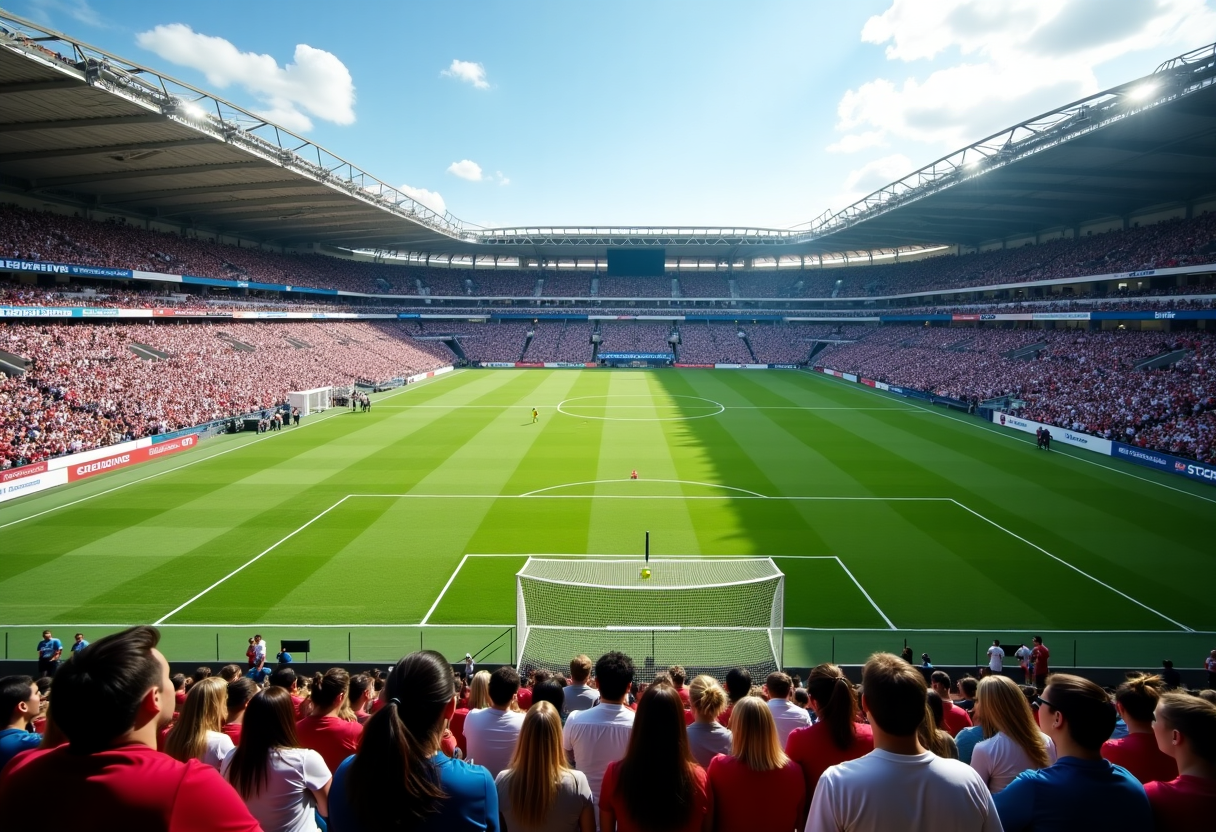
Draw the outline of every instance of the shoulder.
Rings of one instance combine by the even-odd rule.
[[[729,755],[723,754],[716,754],[710,761],[707,771],[709,776],[714,777],[720,774],[726,774],[733,767],[735,762],[734,758]]]

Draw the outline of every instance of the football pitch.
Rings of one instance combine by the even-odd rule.
[[[874,649],[928,651],[936,664],[975,665],[994,637],[1014,645],[1042,633],[1057,666],[1156,667],[1164,657],[1191,667],[1216,644],[1215,489],[1069,448],[1040,452],[1030,437],[877,391],[798,371],[463,370],[376,397],[370,414],[333,409],[276,434],[219,436],[191,452],[0,506],[0,625],[8,658],[29,658],[44,626],[66,641],[77,628],[92,638],[133,622],[161,625],[166,654],[177,661],[242,661],[248,636],[260,631],[274,647],[282,639],[311,639],[310,660],[385,664],[418,647],[502,663],[515,658],[516,575],[528,556],[637,558],[650,531],[652,558],[771,557],[785,575],[785,665],[862,661]]]

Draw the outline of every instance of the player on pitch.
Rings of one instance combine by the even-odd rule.
[[[531,412],[532,414],[532,423],[537,423],[538,419],[538,412],[536,408],[533,408]]]

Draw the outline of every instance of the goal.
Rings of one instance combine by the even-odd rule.
[[[292,408],[298,408],[301,416],[306,416],[312,413],[326,410],[332,406],[333,394],[333,388],[326,387],[302,391],[294,391],[289,393],[288,401]]]
[[[642,680],[648,680],[656,671],[678,663],[691,674],[706,673],[720,677],[727,669],[746,666],[756,679],[782,667],[782,644],[784,577],[771,558],[700,558],[636,560],[530,558],[516,575],[517,601],[518,664],[522,671],[542,668],[565,673],[573,656],[585,654],[593,658],[615,649],[631,656]]]

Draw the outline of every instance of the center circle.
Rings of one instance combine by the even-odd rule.
[[[667,396],[672,400],[684,400],[703,403],[699,405],[683,405],[695,409],[704,409],[711,412],[696,414],[680,414],[672,416],[629,416],[627,411],[653,409],[659,410],[677,407],[677,403],[665,404],[656,403],[650,395],[619,395],[617,396],[588,396],[576,397],[564,400],[557,405],[556,411],[575,418],[592,419],[611,421],[678,421],[704,418],[721,414],[726,408],[720,403],[703,397],[679,395]],[[566,410],[567,406],[576,409],[581,407],[602,409],[606,413],[614,409],[621,411],[623,415],[589,415]],[[646,402],[634,404],[630,400]]]

